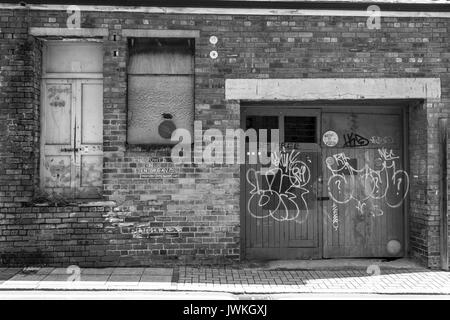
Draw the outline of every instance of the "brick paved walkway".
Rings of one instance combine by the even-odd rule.
[[[264,292],[282,293],[286,292],[301,293],[329,293],[333,292],[352,293],[421,293],[450,294],[450,272],[432,271],[425,269],[397,269],[380,270],[380,275],[370,275],[364,270],[345,270],[313,271],[309,270],[301,271],[291,270],[275,271],[246,269],[242,270],[227,268],[203,268],[181,267],[179,273],[178,290],[190,290],[194,288],[202,290],[257,293]]]
[[[180,267],[176,268],[127,268],[81,269],[79,274],[68,273],[66,268],[46,268],[34,269],[0,268],[0,290],[155,290],[190,291],[206,291],[240,293],[356,293],[401,294],[450,294],[450,272],[434,271],[422,268],[412,269],[380,269],[380,275],[370,275],[364,269],[352,270],[267,270],[247,268],[243,269],[228,267]]]

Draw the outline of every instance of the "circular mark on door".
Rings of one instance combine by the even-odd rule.
[[[387,244],[387,249],[388,253],[392,255],[396,255],[400,253],[401,249],[401,243],[397,240],[390,240]]]
[[[158,128],[158,132],[161,137],[166,139],[170,139],[172,135],[172,134],[176,129],[176,127],[173,121],[169,120],[165,120],[161,122]]]
[[[323,134],[323,141],[325,145],[329,147],[333,147],[336,146],[339,140],[337,133],[334,131],[328,131]]]

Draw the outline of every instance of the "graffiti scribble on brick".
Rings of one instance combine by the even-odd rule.
[[[174,238],[179,237],[179,233],[182,231],[182,227],[171,227],[173,226],[165,227],[151,227],[147,224],[126,228],[121,228],[121,233],[129,233],[125,231],[129,231],[133,234],[133,238],[136,238],[143,239],[141,238],[160,237],[165,236]]]
[[[367,8],[367,12],[369,16],[366,23],[369,30],[370,29],[381,29],[381,11],[379,6],[375,5],[372,5]]]
[[[81,27],[81,11],[79,7],[75,5],[72,5],[67,8],[67,13],[71,15],[67,18],[66,24],[68,29],[80,29]]]

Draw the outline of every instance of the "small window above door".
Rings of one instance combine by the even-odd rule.
[[[305,148],[315,150],[319,147],[319,142],[320,110],[289,107],[289,108],[280,107],[252,106],[243,108],[243,116],[241,126],[246,129],[252,128],[257,130],[260,129],[266,129],[270,131],[272,129],[279,129],[279,140],[282,145],[289,149]]]
[[[87,42],[83,43],[79,42],[53,41],[49,41],[45,47],[45,53],[43,57],[43,71],[45,75],[50,74],[54,74],[60,77],[67,77],[66,74],[80,73],[85,74],[103,74],[103,47],[101,43],[91,42]]]
[[[316,117],[292,116],[284,116],[284,142],[303,143],[317,143],[317,122]]]

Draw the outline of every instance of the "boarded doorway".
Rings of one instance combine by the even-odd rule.
[[[280,129],[280,162],[275,169],[267,170],[264,165],[248,163],[242,166],[241,175],[242,194],[241,199],[243,249],[246,259],[290,259],[356,257],[399,257],[405,255],[404,232],[404,206],[409,187],[409,177],[404,167],[403,112],[401,108],[380,108],[376,110],[360,108],[322,107],[313,109],[271,107],[243,107],[242,116],[242,129]]]
[[[45,46],[42,85],[42,95],[41,122],[42,126],[41,145],[41,186],[44,191],[50,194],[55,193],[70,198],[100,198],[102,186],[103,154],[103,82],[102,78],[103,62],[103,50],[101,45],[97,43],[65,42],[50,42]]]

